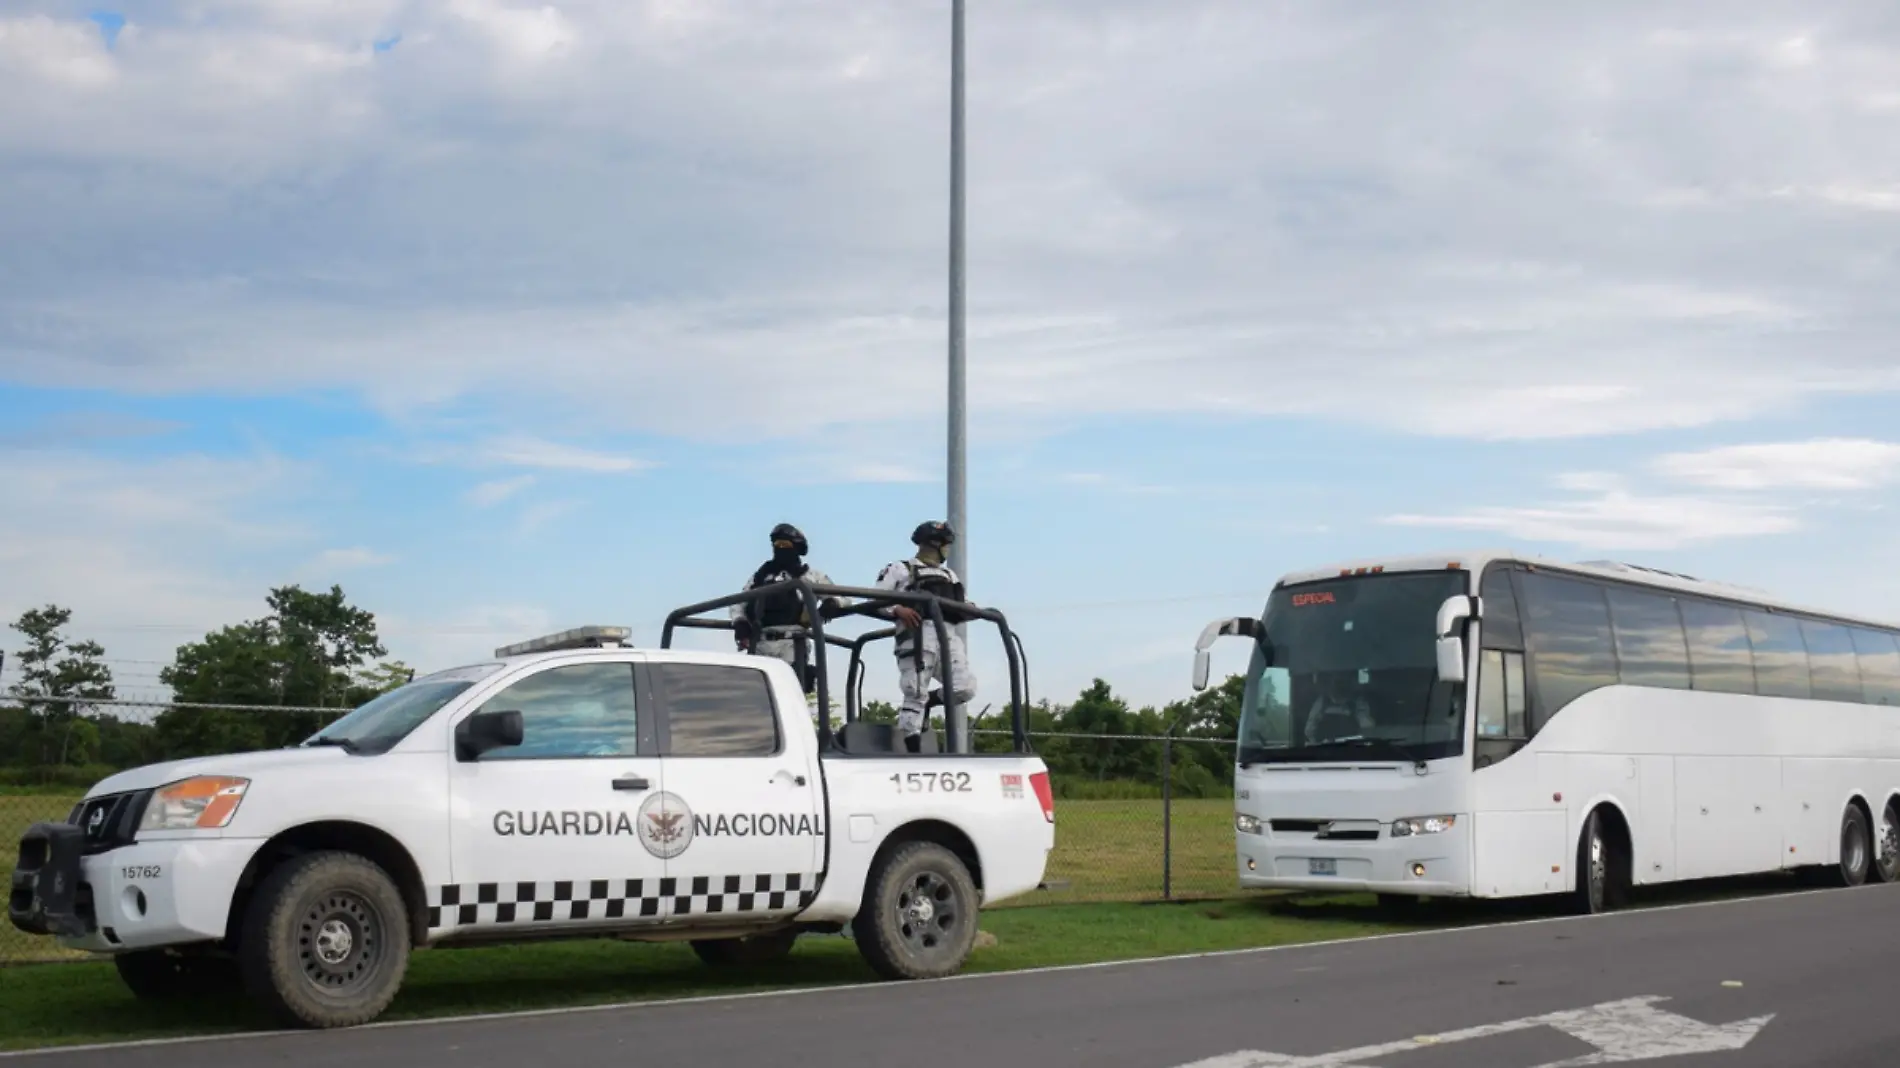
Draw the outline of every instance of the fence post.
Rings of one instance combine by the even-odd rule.
[[[1172,744],[1173,725],[1171,724],[1163,737],[1162,753],[1163,763],[1163,818],[1164,822],[1163,863],[1163,900],[1171,900],[1171,820]]]

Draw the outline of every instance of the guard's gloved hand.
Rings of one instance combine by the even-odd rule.
[[[742,618],[735,622],[733,630],[736,644],[739,650],[743,652],[751,652],[756,638],[756,634],[749,620]]]

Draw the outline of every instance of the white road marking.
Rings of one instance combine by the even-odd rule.
[[[1892,884],[1866,884],[1860,887],[1807,889],[1772,893],[1763,896],[1734,898],[1647,907],[1600,914],[1544,917],[1257,947],[956,975],[940,979],[888,983],[878,981],[663,999],[634,1000],[549,1008],[378,1021],[352,1028],[350,1032],[552,1017],[578,1014],[657,1009],[704,1004],[909,989],[924,985],[958,983],[1239,957],[1547,925],[1615,921],[1628,917],[1729,906],[1768,905],[1819,895],[1894,892]],[[1,1059],[279,1037],[317,1037],[335,1032],[294,1030],[261,1030],[0,1051]]]
[[[1377,1068],[1370,1059],[1413,1050],[1422,1045],[1435,1045],[1470,1040],[1538,1027],[1552,1027],[1597,1048],[1593,1053],[1539,1065],[1534,1068],[1573,1068],[1744,1048],[1773,1017],[1773,1013],[1723,1025],[1714,1025],[1652,1007],[1654,1002],[1668,1000],[1659,996],[1644,996],[1592,1006],[1306,1057],[1258,1051],[1238,1051],[1177,1066],[1185,1068]]]

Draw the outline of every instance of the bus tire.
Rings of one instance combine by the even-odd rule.
[[[1873,841],[1866,817],[1859,804],[1849,802],[1843,811],[1840,829],[1840,859],[1830,874],[1830,881],[1837,887],[1859,887],[1867,882],[1872,856]]]
[[[974,948],[978,927],[979,895],[966,865],[949,849],[930,841],[910,841],[893,849],[876,864],[869,879],[863,903],[853,923],[853,934],[861,955],[879,976],[892,981],[941,978],[958,973]]]
[[[1576,885],[1572,895],[1572,908],[1580,914],[1595,915],[1611,911],[1625,904],[1629,883],[1628,843],[1614,831],[1597,808],[1586,819],[1578,846]]]
[[[1900,799],[1890,799],[1884,808],[1874,838],[1876,849],[1871,875],[1877,881],[1884,884],[1900,881]]]
[[[291,858],[270,871],[247,907],[238,953],[245,985],[250,996],[282,1024],[304,1028],[334,1028],[361,1025],[378,1017],[394,998],[407,971],[411,935],[406,904],[391,877],[369,859],[348,852],[326,851]]]

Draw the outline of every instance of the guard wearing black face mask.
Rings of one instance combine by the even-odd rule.
[[[740,651],[781,659],[795,668],[810,704],[815,701],[815,679],[809,635],[811,620],[801,589],[787,588],[757,602],[747,601],[731,606],[735,640]],[[774,554],[757,568],[744,588],[750,590],[800,577],[819,585],[831,584],[830,578],[801,559],[810,551],[807,539],[795,526],[781,522],[769,533]],[[827,619],[842,606],[838,597],[826,597],[820,606]]]
[[[898,624],[895,648],[902,699],[898,719],[899,730],[911,751],[916,751],[919,737],[927,723],[930,709],[947,701],[941,690],[930,689],[943,658],[934,624],[926,615],[907,605],[897,605],[880,613]],[[915,527],[910,540],[919,548],[911,558],[886,565],[875,582],[879,589],[928,593],[947,600],[968,603],[961,579],[947,564],[946,552],[957,536],[948,523],[930,520]],[[975,696],[977,681],[969,666],[962,638],[954,629],[948,631],[948,653],[952,690],[947,699],[967,705]],[[950,626],[964,621],[959,613],[945,609],[945,623]]]

